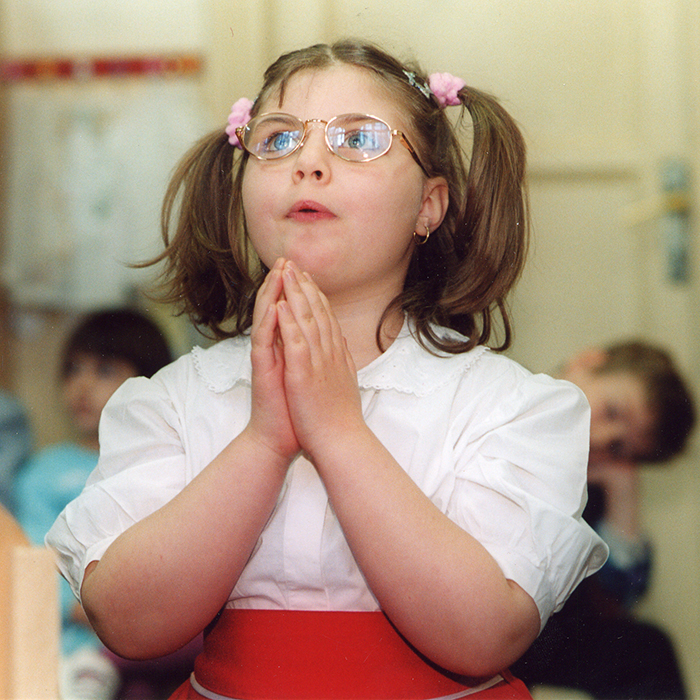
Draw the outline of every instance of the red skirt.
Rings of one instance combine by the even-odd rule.
[[[204,641],[204,649],[196,659],[193,677],[171,696],[171,700],[192,700],[228,698],[243,700],[454,700],[465,697],[481,700],[532,700],[523,683],[506,671],[490,679],[472,679],[445,672],[429,662],[409,645],[381,612],[329,612],[226,609]]]

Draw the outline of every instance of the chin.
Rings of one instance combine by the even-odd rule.
[[[337,266],[337,258],[329,251],[325,251],[313,250],[306,246],[297,246],[295,250],[290,250],[286,256],[286,259],[293,261],[302,271],[308,273],[319,286],[322,279],[326,278],[331,279],[336,275],[332,272]]]
[[[98,428],[98,423],[94,419],[88,418],[82,418],[78,417],[74,419],[74,424],[77,431],[82,435],[91,435],[96,433]]]

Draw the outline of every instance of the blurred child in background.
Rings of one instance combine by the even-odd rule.
[[[18,471],[14,487],[14,499],[17,518],[30,539],[37,544],[43,544],[44,536],[64,506],[80,493],[90,472],[95,468],[98,458],[98,427],[102,409],[115,390],[129,377],[142,376],[150,377],[173,358],[163,333],[151,320],[140,312],[124,309],[97,311],[84,318],[69,337],[62,356],[59,376],[62,399],[74,433],[74,440],[50,446],[30,457],[25,466]],[[62,639],[61,694],[64,700],[83,698],[108,699],[116,697],[119,687],[119,673],[114,661],[104,654],[104,649],[66,583],[61,580]]]
[[[610,547],[609,560],[597,574],[582,582],[562,611],[553,616],[536,642],[515,666],[514,671],[527,685],[552,685],[582,690],[597,699],[681,700],[687,697],[672,643],[661,630],[633,618],[630,608],[648,589],[652,564],[652,548],[640,521],[639,464],[659,464],[682,452],[696,420],[692,397],[667,351],[641,342],[622,342],[608,348],[583,351],[566,364],[560,375],[577,385],[586,395],[591,406],[591,445],[588,474],[589,500],[583,515]]]

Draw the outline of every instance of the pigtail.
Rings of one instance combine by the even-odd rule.
[[[401,294],[387,307],[377,330],[378,346],[383,323],[393,310],[400,309],[412,319],[419,340],[425,347],[451,353],[465,352],[478,344],[488,344],[500,351],[510,346],[512,332],[505,298],[521,274],[527,249],[529,222],[525,184],[525,143],[514,121],[494,98],[442,73],[442,84],[433,86],[417,67],[408,69],[371,44],[346,41],[329,46],[319,45],[284,55],[267,70],[259,100],[264,100],[277,89],[282,97],[288,80],[299,70],[324,69],[338,62],[367,69],[387,83],[410,117],[420,162],[431,177],[443,177],[448,182],[450,199],[444,220],[425,245],[416,246]],[[163,261],[162,286],[165,300],[178,305],[197,325],[207,327],[217,340],[246,332],[251,325],[254,300],[265,271],[261,264],[254,272],[249,263],[256,258],[248,249],[240,193],[247,155],[232,147],[225,133],[214,133],[195,145],[175,171],[164,201],[162,223],[165,251],[148,265]],[[470,114],[473,132],[472,154],[468,165],[445,109],[459,104]],[[454,340],[440,336],[438,325],[459,331],[466,339]],[[498,347],[488,341],[500,330],[505,336]]]
[[[164,199],[161,217],[161,226],[165,249],[158,257],[142,266],[165,262],[160,278],[159,299],[176,305],[178,312],[188,314],[194,323],[207,329],[218,339],[242,333],[250,326],[256,282],[252,280],[248,269],[245,237],[240,234],[242,215],[240,201],[233,195],[242,176],[241,162],[234,163],[235,149],[231,147],[225,134],[215,132],[199,141],[184,157],[174,171]],[[227,322],[233,322],[234,328],[229,328]]]
[[[495,349],[502,350],[508,348],[512,339],[511,325],[505,299],[519,277],[525,261],[529,231],[529,219],[525,181],[526,150],[523,138],[515,122],[494,98],[478,90],[466,86],[459,91],[459,98],[471,116],[473,132],[473,147],[460,214],[456,218],[454,235],[452,239],[453,254],[458,263],[448,274],[448,281],[440,302],[441,316],[452,321],[446,323],[469,337],[469,346],[487,342],[495,331],[493,313],[497,310],[502,319],[503,342]]]

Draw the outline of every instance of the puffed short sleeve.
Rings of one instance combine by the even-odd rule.
[[[571,384],[542,375],[533,375],[512,362],[504,370],[501,366],[454,422],[447,448],[454,451],[455,480],[447,511],[449,517],[480,541],[496,560],[507,578],[517,582],[536,602],[543,626],[553,611],[558,610],[581,580],[602,566],[607,556],[607,546],[580,517],[585,505],[590,413],[583,393]]]
[[[82,493],[65,508],[47,534],[46,542],[57,554],[59,568],[78,598],[85,568],[91,561],[99,560],[112,542],[130,526],[157,510],[182,490],[188,478],[180,416],[166,387],[157,374],[153,379],[135,378],[127,380],[110,399],[103,412],[100,424],[100,458],[96,468],[89,477]]]

